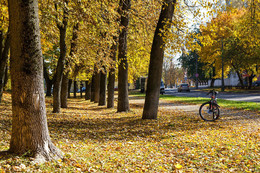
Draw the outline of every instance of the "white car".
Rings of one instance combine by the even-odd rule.
[[[185,83],[181,84],[178,86],[178,92],[186,91],[190,92],[189,84]]]

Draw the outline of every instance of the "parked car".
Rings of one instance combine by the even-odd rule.
[[[162,94],[162,96],[165,92],[164,82],[161,80],[160,90],[160,94]]]
[[[256,81],[252,83],[252,86],[260,86],[260,81]]]
[[[190,92],[190,89],[188,84],[187,83],[183,83],[184,84],[180,84],[178,87],[178,92],[186,91]]]
[[[85,87],[82,87],[82,92],[83,92],[87,89]],[[80,92],[80,88],[77,92],[79,93]]]

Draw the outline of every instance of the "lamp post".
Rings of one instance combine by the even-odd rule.
[[[199,77],[198,72],[198,58],[197,54],[195,54],[196,58],[196,70],[195,68],[196,72],[195,77],[196,77],[196,81],[195,84],[197,90],[198,88],[198,75]]]
[[[221,82],[222,80],[221,90],[222,92],[225,91],[224,77],[224,65],[223,58],[224,60],[223,53],[223,37],[221,41],[222,43],[222,51],[221,55],[222,65],[222,75]]]

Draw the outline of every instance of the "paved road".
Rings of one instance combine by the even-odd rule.
[[[249,92],[239,93],[231,92],[218,92],[220,93],[216,96],[220,99],[230,100],[239,101],[256,102],[260,102],[260,91],[256,91],[254,92]],[[208,97],[207,92],[198,90],[192,90],[189,92],[177,92],[177,89],[166,89],[166,95],[182,96],[193,97],[204,97],[209,98],[209,95]]]

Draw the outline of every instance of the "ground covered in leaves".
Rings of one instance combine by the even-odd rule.
[[[24,156],[14,156],[2,153],[9,148],[11,125],[11,102],[9,94],[5,94],[0,109],[0,153],[0,172],[13,172],[17,171],[28,172],[260,172],[260,124],[260,112],[242,112],[238,110],[225,110],[220,119],[215,122],[205,122],[200,119],[197,112],[189,112],[178,109],[170,109],[169,104],[175,105],[174,102],[165,101],[166,108],[161,104],[159,112],[158,120],[141,120],[142,112],[142,104],[132,99],[141,99],[131,97],[131,110],[129,113],[116,113],[116,109],[107,109],[89,101],[81,99],[70,99],[68,109],[62,109],[62,113],[58,114],[52,114],[51,98],[46,100],[49,130],[53,143],[65,153],[64,159],[49,162],[42,164],[32,164],[28,158]]]

